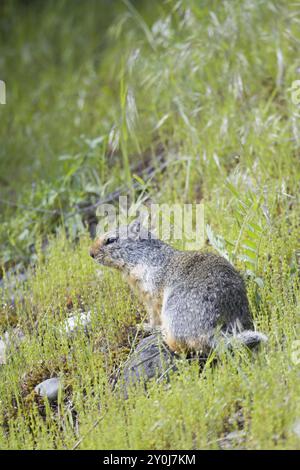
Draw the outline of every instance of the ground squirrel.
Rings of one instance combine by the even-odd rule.
[[[144,304],[149,315],[150,326],[154,328],[159,327],[165,341],[171,350],[177,352],[186,352],[195,351],[205,355],[219,344],[220,337],[227,345],[242,344],[252,347],[267,340],[265,335],[254,330],[243,278],[226,259],[216,254],[199,251],[179,251],[155,237],[142,226],[138,219],[128,225],[108,232],[96,240],[90,250],[90,255],[100,264],[119,269]]]

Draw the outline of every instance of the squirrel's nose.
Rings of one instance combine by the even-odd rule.
[[[101,243],[102,243],[101,239],[98,239],[91,247],[89,253],[92,258],[96,258],[97,255],[101,247]]]

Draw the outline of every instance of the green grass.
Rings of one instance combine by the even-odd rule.
[[[244,429],[243,442],[231,441],[232,448],[279,449],[300,448],[300,438],[292,429],[300,417],[300,365],[291,359],[294,345],[300,334],[299,289],[299,107],[292,103],[290,89],[293,81],[297,79],[299,31],[297,4],[285,1],[161,2],[116,3],[90,1],[86,2],[35,2],[25,11],[25,2],[7,2],[1,6],[0,33],[1,46],[0,77],[7,85],[7,104],[0,107],[0,239],[3,276],[13,266],[22,271],[31,260],[29,281],[14,286],[15,306],[10,307],[11,290],[4,288],[0,314],[1,333],[18,325],[27,337],[0,370],[0,448],[72,448],[81,437],[79,448],[183,449],[219,448],[228,432]],[[227,256],[247,275],[247,289],[256,327],[270,337],[267,346],[255,356],[244,353],[223,357],[214,368],[209,363],[200,376],[196,366],[183,363],[168,385],[153,383],[146,396],[142,389],[134,390],[125,403],[117,391],[112,394],[109,379],[123,362],[136,338],[136,326],[145,313],[118,274],[95,266],[88,254],[89,239],[77,208],[83,203],[93,203],[121,186],[133,197],[141,195],[145,189],[141,183],[133,186],[135,172],[147,183],[146,193],[156,202],[167,203],[204,202],[210,245]],[[37,399],[32,392],[39,381],[57,374],[63,377],[64,389],[57,410]],[[81,331],[71,339],[57,330],[66,317],[81,308],[92,313],[92,327],[88,337]],[[157,170],[150,182],[143,170],[150,166]],[[167,172],[159,170],[162,161],[167,164]],[[50,242],[45,250],[41,248],[47,238]],[[77,415],[70,411],[70,400]]]

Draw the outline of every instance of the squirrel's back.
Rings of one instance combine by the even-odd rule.
[[[169,347],[175,351],[197,350],[206,353],[220,342],[220,336],[230,343],[233,337],[237,338],[241,343],[252,346],[266,340],[265,336],[254,331],[244,282],[241,276],[226,259],[216,254],[204,252],[188,252],[176,250],[160,240],[152,238],[152,234],[142,229],[137,220],[129,226],[120,228],[116,231],[106,233],[96,241],[90,251],[91,256],[100,264],[117,268],[122,271],[131,286],[135,288],[148,311],[151,327],[159,326]]]
[[[241,276],[227,260],[220,256],[212,253],[200,252],[176,252],[170,261],[166,278],[162,310],[162,329],[168,332],[166,340],[170,347],[183,350],[190,349],[206,351],[212,348],[216,338],[216,334],[231,335],[239,331],[253,328],[244,282]]]

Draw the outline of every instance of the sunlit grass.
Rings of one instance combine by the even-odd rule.
[[[299,338],[300,321],[299,306],[299,109],[291,102],[290,86],[297,79],[299,26],[296,3],[283,1],[167,2],[136,4],[114,2],[115,11],[90,0],[88,9],[83,2],[55,2],[55,10],[47,2],[42,9],[31,8],[24,17],[15,13],[21,6],[8,2],[0,23],[1,45],[0,76],[7,84],[7,105],[0,107],[0,168],[1,198],[19,205],[16,209],[0,202],[1,265],[7,270],[16,263],[21,270],[31,261],[29,280],[14,286],[15,308],[9,307],[10,290],[4,290],[0,317],[1,333],[18,325],[25,334],[25,341],[12,352],[5,366],[0,366],[0,448],[71,448],[81,439],[79,448],[220,448],[229,432],[242,431],[241,440],[232,439],[229,446],[253,449],[272,448],[300,448],[300,439],[294,431],[295,423],[300,420],[300,368],[292,359],[293,342]],[[110,377],[126,358],[137,335],[136,325],[145,313],[118,274],[95,266],[88,254],[89,239],[77,208],[83,202],[94,202],[124,184],[132,197],[133,173],[140,174],[148,183],[147,192],[154,202],[204,202],[210,245],[221,253],[225,253],[246,276],[249,300],[257,329],[270,336],[267,346],[254,357],[248,354],[224,355],[216,366],[208,365],[200,376],[196,365],[183,362],[169,384],[152,384],[146,396],[142,388],[134,391],[125,402],[118,390],[111,392]],[[37,400],[32,391],[40,380],[59,375],[64,385],[57,410]],[[92,324],[87,337],[82,329],[70,338],[59,330],[68,316],[80,310],[91,311]],[[157,170],[150,183],[140,170],[150,166]],[[145,189],[135,186],[136,196]]]

